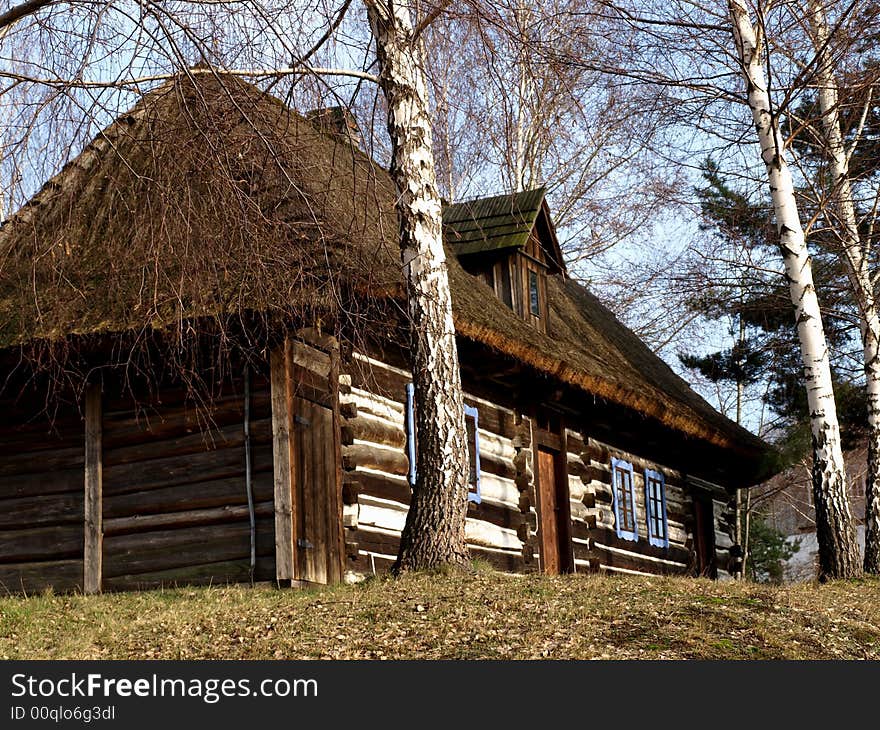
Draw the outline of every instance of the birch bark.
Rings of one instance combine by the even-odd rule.
[[[791,174],[785,158],[784,145],[777,118],[773,114],[761,58],[761,43],[743,0],[727,0],[737,55],[747,87],[748,99],[768,177],[781,251],[797,325],[811,424],[813,460],[812,478],[819,552],[819,580],[856,576],[860,573],[860,556],[845,486],[845,474],[827,345],[812,275],[811,262],[799,217]]]
[[[872,284],[868,261],[868,252],[859,232],[849,171],[849,157],[844,146],[839,108],[839,93],[829,46],[829,29],[822,5],[816,0],[808,0],[807,6],[817,61],[817,92],[828,160],[834,186],[832,200],[836,217],[839,224],[843,258],[847,266],[849,280],[859,309],[866,381],[868,435],[868,450],[865,496],[865,544],[864,571],[871,573],[880,573],[880,315]]]
[[[408,5],[396,0],[364,0],[377,50],[380,69],[379,79],[388,105],[388,129],[392,143],[391,175],[396,183],[401,255],[408,292],[413,376],[416,404],[416,482],[401,539],[400,551],[393,572],[429,569],[443,565],[464,566],[469,560],[465,541],[468,459],[460,375],[442,233],[441,203],[436,183],[430,119],[427,110],[427,89],[424,74],[417,61],[416,42]]]

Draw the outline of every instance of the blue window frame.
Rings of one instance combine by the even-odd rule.
[[[409,463],[408,481],[411,488],[414,487],[416,480],[416,456],[415,423],[414,412],[415,408],[414,399],[414,383],[407,383],[406,389],[405,424],[407,441],[406,446]]]
[[[478,409],[465,405],[464,407],[469,459],[468,501],[477,503],[481,503],[480,478],[480,463],[478,421]]]
[[[645,469],[645,498],[649,544],[664,548],[669,546],[667,515],[665,492],[665,478],[661,472]]]
[[[474,407],[464,406],[468,450],[469,456],[468,501],[477,503],[481,503],[480,474],[479,436],[478,429],[478,410]],[[406,388],[405,423],[406,437],[406,449],[409,462],[408,481],[411,488],[415,485],[417,473],[416,468],[415,400],[413,383],[407,383]]]
[[[614,507],[616,532],[618,537],[632,541],[638,541],[638,527],[636,511],[636,501],[633,474],[633,467],[631,463],[620,459],[612,458],[611,462],[612,470],[613,503]]]

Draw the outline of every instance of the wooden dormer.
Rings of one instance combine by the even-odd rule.
[[[546,332],[548,312],[545,278],[549,275],[566,275],[565,268],[543,187],[530,191],[478,199],[445,206],[443,210],[444,235],[447,243],[467,271],[482,280],[493,289],[499,299],[541,332]]]

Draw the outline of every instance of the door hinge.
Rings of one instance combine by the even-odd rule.
[[[309,420],[299,415],[294,415],[294,423],[298,425],[309,426],[311,425]]]
[[[313,549],[314,545],[308,540],[301,538],[297,539],[297,546],[304,549]]]

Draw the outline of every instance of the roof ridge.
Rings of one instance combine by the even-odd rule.
[[[497,193],[497,194],[482,195],[453,202],[444,201],[444,207],[449,207],[453,206],[466,205],[470,203],[476,203],[491,200],[498,198],[510,198],[524,196],[539,192],[543,192],[542,198],[546,195],[547,185],[541,185],[537,187],[519,191]]]

